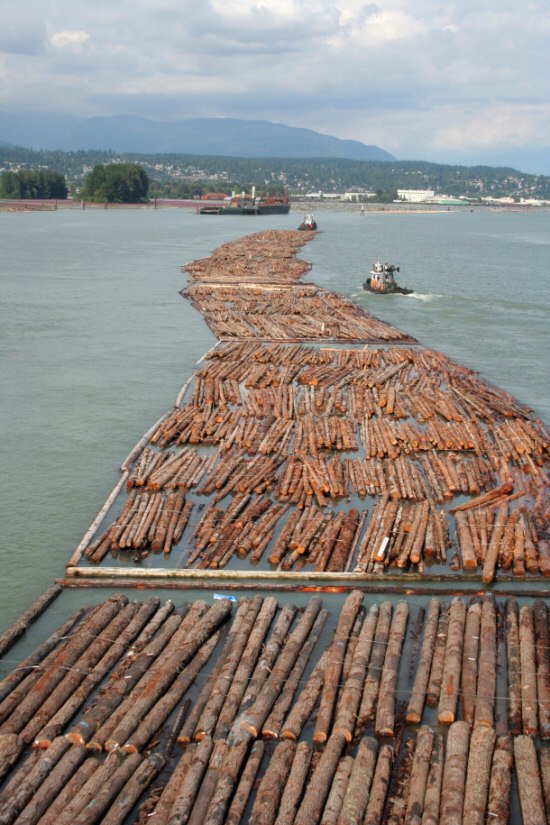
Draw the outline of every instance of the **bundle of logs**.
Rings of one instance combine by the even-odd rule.
[[[371,602],[367,610],[361,592],[351,591],[339,614],[330,615],[317,595],[302,609],[264,596],[240,599],[231,620],[232,602],[223,598],[210,607],[202,600],[174,609],[172,602],[131,602],[119,594],[93,608],[82,608],[0,682],[0,777],[6,780],[0,795],[1,824],[125,822],[146,789],[161,770],[162,787],[147,798],[141,813],[156,822],[261,823],[353,823],[390,821],[448,823],[466,821],[485,822],[486,815],[508,822],[513,761],[524,822],[543,823],[550,808],[550,750],[541,747],[538,764],[534,736],[550,741],[550,644],[547,604],[541,601],[519,607],[513,599],[498,605],[490,595],[469,602],[458,596],[448,605],[434,599],[411,616],[408,602]],[[415,734],[406,733],[406,724],[420,726]],[[187,698],[194,681],[193,702]],[[281,740],[274,749],[268,740]]]

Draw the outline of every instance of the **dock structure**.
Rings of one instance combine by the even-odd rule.
[[[219,343],[200,360],[169,411],[148,431],[122,465],[120,480],[68,562],[65,576],[0,639],[3,656],[16,655],[18,639],[52,600],[63,600],[70,588],[113,588],[110,599],[97,589],[93,607],[62,611],[65,622],[0,681],[0,825],[117,823],[269,825],[347,825],[547,822],[550,814],[550,609],[548,523],[550,518],[549,433],[528,409],[503,391],[340,296],[302,280],[311,267],[296,254],[315,232],[267,232],[224,244],[209,257],[184,267],[192,282],[181,292],[204,316]],[[156,590],[171,589],[174,600],[160,598]]]

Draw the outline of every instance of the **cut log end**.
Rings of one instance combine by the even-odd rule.
[[[327,740],[327,736],[325,732],[323,731],[319,731],[314,734],[313,741],[317,744],[324,744]]]
[[[73,731],[66,734],[65,738],[73,744],[85,745],[86,744],[83,736],[78,733]]]
[[[297,737],[294,732],[291,731],[291,730],[285,729],[281,732],[280,737],[283,739],[290,739],[294,741],[296,741]]]
[[[105,742],[104,748],[106,752],[110,752],[119,748],[120,747],[119,743],[114,740],[110,739]]]
[[[138,753],[138,748],[130,742],[126,742],[122,748],[122,750],[126,753],[130,754],[134,754]]]
[[[444,725],[448,725],[452,724],[455,720],[455,715],[449,710],[441,710],[438,714],[438,719],[439,723]]]
[[[421,715],[416,712],[412,711],[408,713],[407,712],[406,720],[407,724],[420,724],[421,720]]]
[[[346,728],[338,727],[339,728],[334,728],[333,733],[340,734],[344,736],[349,745],[352,741],[352,734],[350,730]]]
[[[32,745],[33,749],[48,749],[52,743],[52,739],[47,737],[39,737],[34,740]]]

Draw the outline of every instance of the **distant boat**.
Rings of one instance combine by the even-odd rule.
[[[298,228],[300,230],[309,231],[313,231],[317,229],[317,224],[312,213],[309,213],[305,215],[304,219]]]
[[[395,279],[395,273],[400,271],[400,268],[388,263],[382,264],[379,258],[371,267],[371,277],[367,279],[363,285],[364,290],[378,294],[410,294],[414,291],[398,285]]]
[[[271,197],[268,192],[265,197],[256,197],[255,192],[254,186],[250,195],[243,192],[239,195],[233,195],[228,205],[211,205],[202,207],[198,209],[199,214],[220,215],[255,215],[278,214],[288,214],[290,207],[288,200],[287,188],[285,187],[283,197],[277,193]]]

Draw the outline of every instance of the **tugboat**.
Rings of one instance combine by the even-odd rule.
[[[305,215],[304,219],[301,224],[298,228],[299,230],[308,231],[313,231],[317,229],[317,224],[312,213],[309,213]]]
[[[371,277],[367,279],[362,287],[367,291],[379,294],[402,294],[406,295],[411,294],[414,290],[400,287],[395,280],[395,273],[400,271],[399,267],[386,263],[382,264],[378,258],[378,261],[372,264],[371,271]]]

